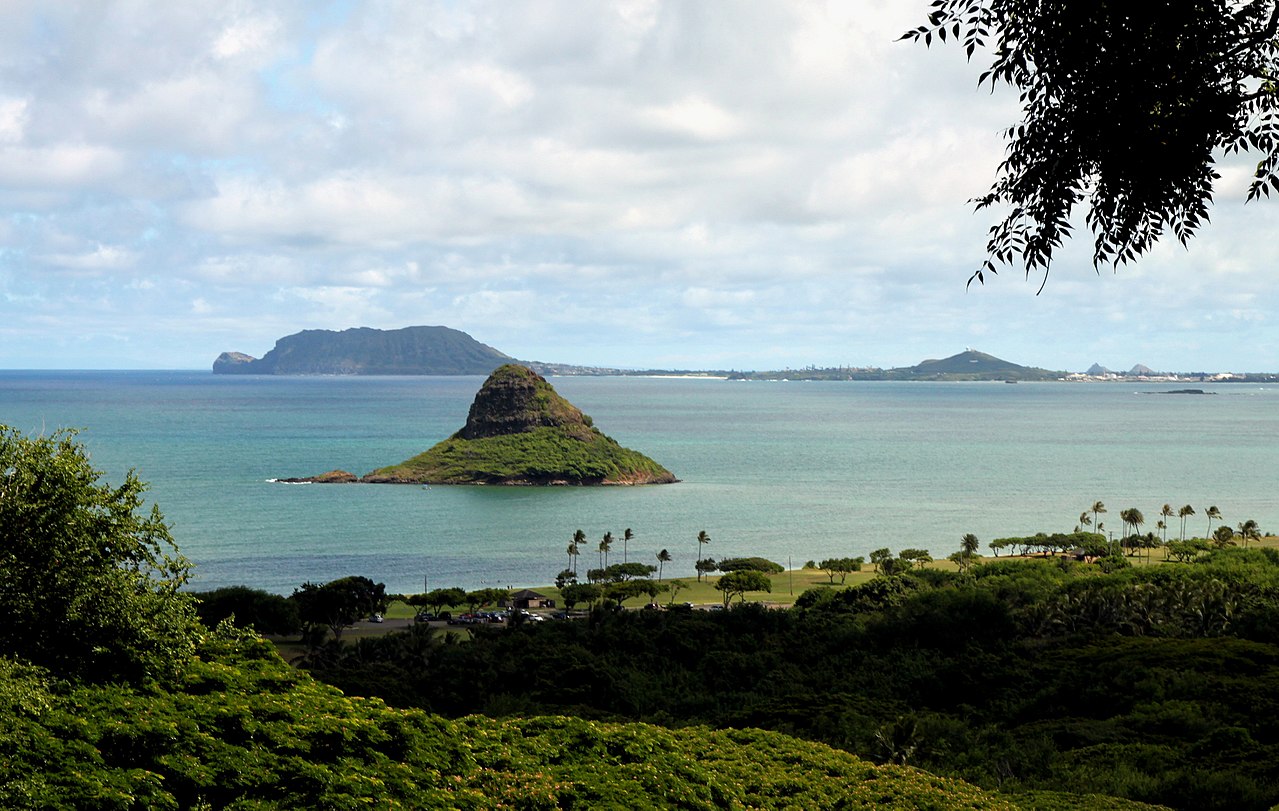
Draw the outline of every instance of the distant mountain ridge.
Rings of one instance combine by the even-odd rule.
[[[306,330],[279,339],[261,360],[239,352],[223,352],[213,363],[214,374],[283,375],[487,375],[496,368],[515,359],[460,331],[442,326],[414,326],[393,330],[382,330],[364,327],[341,330]]]
[[[809,368],[800,370],[757,372],[735,372],[729,375],[730,379],[749,380],[863,380],[984,381],[998,380],[1019,381],[1057,380],[1066,373],[1019,365],[976,350],[969,349],[947,358],[925,360],[914,366],[885,369],[874,367]]]

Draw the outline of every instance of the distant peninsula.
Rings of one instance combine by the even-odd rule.
[[[273,349],[260,359],[238,352],[224,352],[214,361],[212,371],[216,374],[266,375],[487,375],[497,367],[514,359],[460,331],[442,326],[414,326],[393,330],[354,328],[341,331],[307,330],[278,339]]]
[[[472,404],[464,428],[428,450],[401,463],[373,471],[357,480],[368,483],[528,485],[630,485],[672,483],[678,481],[670,471],[641,453],[623,447],[594,427],[592,419],[559,395],[545,379],[525,366],[507,363],[494,370],[481,387]],[[303,479],[281,479],[290,482],[341,483],[356,481],[356,476],[341,470]]]
[[[926,381],[1037,381],[1062,379],[1066,373],[1019,365],[976,350],[969,349],[961,353],[942,359],[924,360],[914,366],[886,369],[872,367],[860,368],[815,368],[761,372],[733,372],[727,376],[734,380],[903,380]]]

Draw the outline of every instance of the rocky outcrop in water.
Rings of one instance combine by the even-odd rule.
[[[545,379],[523,366],[509,364],[497,368],[484,383],[471,406],[465,426],[454,435],[401,464],[382,468],[363,477],[361,481],[377,483],[549,485],[605,485],[669,483],[678,481],[666,468],[641,453],[623,447],[594,427],[592,419],[559,395]]]

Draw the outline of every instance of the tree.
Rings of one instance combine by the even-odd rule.
[[[1103,502],[1099,500],[1094,502],[1090,510],[1093,514],[1093,523],[1097,532],[1101,533],[1104,525],[1098,521],[1098,516],[1107,512],[1107,510]]]
[[[1149,250],[1168,228],[1183,246],[1208,216],[1216,173],[1214,150],[1261,152],[1248,193],[1249,200],[1278,189],[1279,139],[1279,87],[1271,80],[1279,71],[1279,7],[1274,0],[1180,0],[1162,5],[1157,12],[1140,5],[1108,0],[1083,3],[1045,3],[1034,0],[934,0],[927,23],[902,35],[930,45],[933,38],[962,40],[968,57],[991,41],[994,59],[977,84],[1008,84],[1019,90],[1023,121],[1005,131],[1006,154],[990,192],[974,201],[978,209],[1007,205],[1009,214],[989,231],[986,260],[972,278],[984,283],[984,273],[1019,259],[1026,272],[1041,271],[1046,279],[1053,253],[1072,234],[1071,216],[1076,204],[1087,201],[1086,223],[1094,236],[1093,265],[1128,263]]]
[[[1207,531],[1210,537],[1212,536],[1212,523],[1214,519],[1220,520],[1222,515],[1217,506],[1214,505],[1207,508],[1205,512],[1208,519],[1208,529]]]
[[[657,558],[659,562],[658,572],[659,576],[659,583],[662,579],[662,570],[665,562],[671,562],[671,556],[667,549],[663,549],[657,553]]]
[[[608,562],[608,554],[614,541],[614,537],[610,532],[606,532],[603,537],[599,545],[600,560],[601,568],[607,568]]]
[[[604,570],[602,579],[612,582],[617,582],[648,577],[658,568],[637,562],[635,563],[624,563],[611,565]]]
[[[1238,535],[1243,541],[1244,546],[1246,549],[1250,540],[1260,540],[1261,536],[1258,524],[1255,520],[1249,519],[1238,524]]]
[[[711,542],[711,536],[704,530],[700,530],[697,536],[698,548],[698,561],[701,562],[702,547]],[[700,573],[700,568],[698,570]]]
[[[780,574],[785,570],[783,566],[765,558],[756,556],[752,557],[720,559],[718,567],[720,571],[726,572],[744,569],[751,569],[769,574]]]
[[[878,569],[881,567],[884,561],[892,559],[893,555],[890,549],[886,548],[882,548],[872,551],[868,557],[872,565]]]
[[[670,591],[670,604],[673,604],[676,596],[679,592],[687,588],[687,585],[683,580],[675,579],[666,584]]]
[[[1079,520],[1079,527],[1081,528],[1089,526],[1093,523],[1087,511],[1085,511],[1080,513]]]
[[[435,589],[423,595],[417,595],[409,599],[410,604],[416,606],[420,605],[431,609],[432,613],[439,614],[446,607],[459,606],[465,604],[467,594],[463,589],[455,587]]]
[[[1170,504],[1166,503],[1161,508],[1160,514],[1163,520],[1159,522],[1161,524],[1160,528],[1162,531],[1162,539],[1166,544],[1167,538],[1167,520],[1177,514],[1173,509]]]
[[[703,576],[718,569],[718,565],[712,557],[698,560],[695,564],[695,569],[697,573],[697,578],[699,582],[702,580]]]
[[[557,589],[561,589],[567,585],[577,582],[576,576],[571,568],[560,571],[555,580],[555,585]]]
[[[624,556],[623,563],[628,562],[628,542],[634,538],[634,534],[630,528],[626,528],[623,533],[624,551]]]
[[[969,556],[975,556],[980,548],[980,542],[976,535],[971,533],[966,533],[961,540],[961,551]]]
[[[1224,548],[1235,544],[1235,533],[1229,526],[1223,525],[1218,527],[1212,536],[1212,540],[1215,547],[1220,548]]]
[[[387,603],[384,584],[373,582],[370,578],[359,576],[349,576],[321,584],[306,582],[289,597],[297,604],[300,618],[305,626],[315,629],[327,627],[332,632],[335,639],[340,639],[343,630],[360,618],[385,611]]]
[[[560,595],[566,609],[571,610],[579,603],[592,603],[598,600],[602,593],[600,587],[592,584],[575,583],[560,590]]]
[[[577,574],[577,559],[580,555],[581,547],[586,541],[586,537],[584,531],[580,528],[575,531],[569,547],[569,553],[572,567],[575,577]]]
[[[136,683],[175,676],[189,659],[202,633],[192,598],[178,589],[188,580],[189,564],[178,552],[159,508],[143,509],[142,494],[147,487],[130,471],[116,487],[102,481],[103,472],[94,469],[72,430],[32,439],[0,424],[0,654],[38,665],[63,678]]]
[[[1185,539],[1185,532],[1186,520],[1187,518],[1196,514],[1194,508],[1188,504],[1181,507],[1178,511],[1178,515],[1181,520],[1181,526],[1180,539],[1184,541]]]
[[[949,555],[946,559],[956,564],[960,572],[963,573],[975,562],[975,555],[960,550]]]
[[[763,591],[771,593],[771,580],[764,573],[753,570],[740,570],[726,573],[715,583],[715,588],[723,593],[723,604],[726,609],[734,596],[744,599],[745,592]]]
[[[862,557],[850,558],[846,557],[822,560],[817,566],[827,573],[833,586],[835,576],[839,575],[841,585],[845,583],[847,574],[861,570],[864,561]],[[720,568],[723,569],[723,563]]]
[[[215,628],[220,621],[232,617],[238,626],[252,628],[260,634],[288,635],[297,633],[302,627],[296,604],[283,596],[244,586],[230,586],[206,592],[193,593],[199,618],[207,628]]]
[[[899,554],[899,559],[906,563],[908,567],[912,565],[921,569],[925,567],[927,563],[932,562],[933,558],[927,550],[919,549],[904,549]]]

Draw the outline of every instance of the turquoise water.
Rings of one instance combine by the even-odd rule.
[[[1202,535],[1205,506],[1216,504],[1230,524],[1253,518],[1265,529],[1279,529],[1279,480],[1271,463],[1279,434],[1279,388],[1201,385],[1217,396],[1155,396],[1178,385],[943,383],[744,383],[702,379],[556,378],[551,383],[615,439],[660,461],[683,480],[677,485],[635,488],[499,488],[283,485],[267,479],[344,469],[360,473],[410,457],[459,428],[482,378],[223,377],[204,372],[12,372],[0,372],[0,422],[33,433],[74,426],[110,482],[134,467],[169,520],[182,551],[196,563],[196,588],[242,583],[286,594],[301,583],[361,573],[402,592],[440,586],[524,585],[550,582],[567,563],[565,547],[577,527],[589,536],[578,568],[599,565],[595,546],[604,532],[635,531],[628,559],[654,563],[657,550],[670,550],[669,576],[692,576],[699,529],[711,534],[710,556],[762,555],[782,563],[865,554],[878,547],[922,547],[941,557],[957,549],[963,533],[974,532],[984,543],[996,537],[1073,529],[1080,512],[1100,498],[1110,509],[1105,526],[1119,530],[1118,510],[1137,506],[1153,531],[1162,503],[1197,508],[1187,528]],[[609,562],[624,556],[619,540]]]

